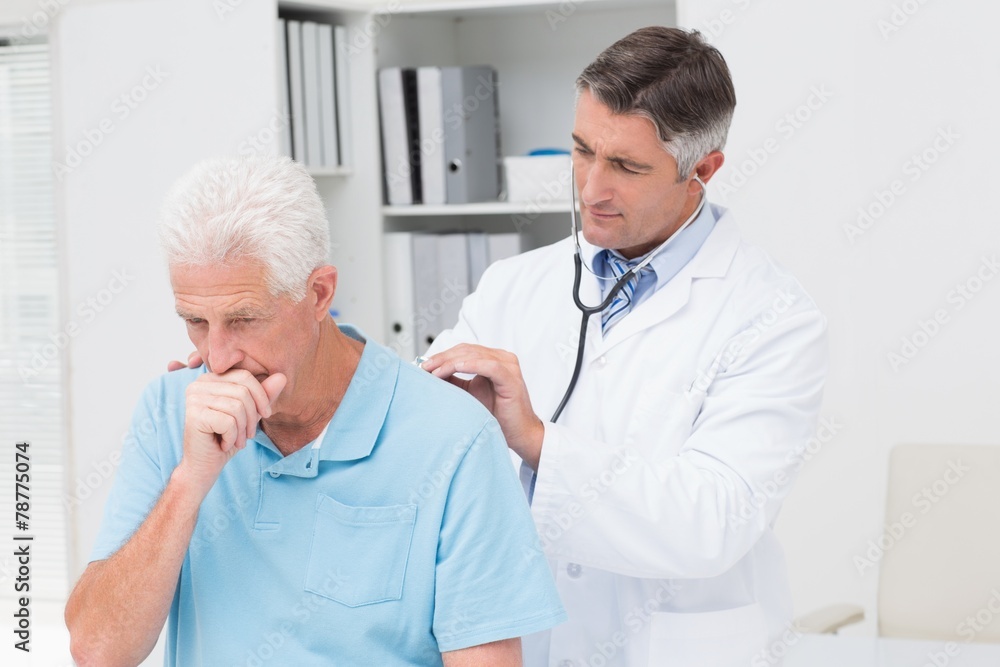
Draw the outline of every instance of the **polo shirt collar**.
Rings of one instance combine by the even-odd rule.
[[[396,386],[399,369],[400,359],[394,352],[366,338],[358,329],[351,325],[338,325],[342,333],[365,344],[360,361],[346,392],[332,419],[329,429],[319,451],[319,460],[338,461],[350,461],[364,458],[370,455],[384,423]]]
[[[315,442],[264,467],[264,471],[313,478],[317,473],[316,461],[351,461],[365,458],[371,454],[385,420],[395,389],[400,360],[392,351],[365,338],[359,330],[350,325],[337,325],[343,334],[365,343],[358,366],[332,419],[317,440],[322,440],[317,448]],[[255,438],[266,448],[277,454],[277,448],[262,429]]]

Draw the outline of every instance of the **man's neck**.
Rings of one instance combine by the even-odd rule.
[[[313,357],[304,364],[295,388],[295,394],[288,403],[295,407],[291,410],[286,408],[261,423],[264,431],[282,454],[286,456],[297,451],[317,438],[331,419],[342,401],[359,363],[365,344],[342,333],[331,318],[321,324],[319,344]]]

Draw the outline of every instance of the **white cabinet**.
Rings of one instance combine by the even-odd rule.
[[[337,306],[344,320],[357,323],[372,336],[383,337],[384,319],[381,278],[381,234],[390,231],[438,230],[522,232],[525,248],[539,247],[569,234],[568,205],[543,200],[526,204],[495,203],[447,206],[382,207],[381,168],[375,73],[379,67],[432,65],[443,66],[491,65],[498,70],[502,154],[519,155],[537,148],[571,148],[576,76],[601,50],[638,27],[651,24],[674,25],[676,12],[673,2],[586,0],[555,2],[497,1],[419,2],[392,0],[375,4],[375,12],[335,12],[348,26],[352,55],[353,113],[357,163],[350,177],[318,180],[331,212],[335,263],[340,268],[342,281]],[[293,6],[281,4],[283,13]],[[328,8],[335,3],[316,3]]]

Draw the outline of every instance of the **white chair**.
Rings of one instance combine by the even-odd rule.
[[[878,632],[880,636],[948,641],[1000,642],[1000,446],[901,445],[893,448],[890,458],[885,524],[896,528],[887,534],[879,567],[878,598]],[[836,633],[841,627],[864,620],[864,609],[856,605],[834,605],[796,619],[796,624],[805,632]]]

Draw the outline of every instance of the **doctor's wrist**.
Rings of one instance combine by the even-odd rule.
[[[541,451],[545,430],[544,423],[536,416],[520,433],[508,438],[508,445],[532,470],[537,471],[540,459]]]

